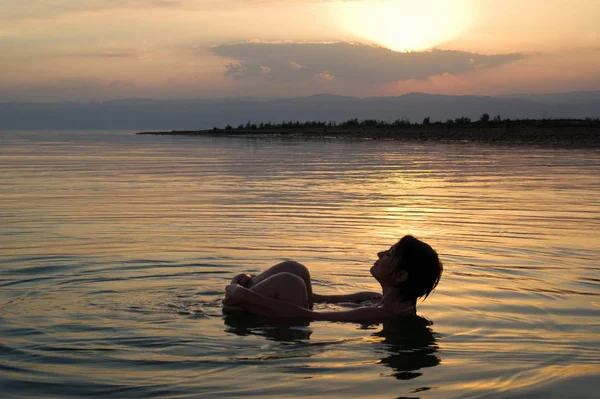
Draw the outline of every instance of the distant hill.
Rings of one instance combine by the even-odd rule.
[[[53,129],[117,129],[148,130],[180,130],[209,129],[213,127],[235,126],[247,123],[317,120],[339,122],[353,118],[386,120],[407,119],[418,123],[429,116],[433,122],[464,116],[477,120],[483,113],[512,119],[571,118],[600,117],[600,91],[538,95],[528,94],[505,96],[453,96],[412,93],[397,97],[379,97],[361,98],[322,94],[305,97],[282,99],[235,98],[184,100],[155,100],[143,99],[115,100],[100,102],[73,102],[39,103],[10,102],[0,103],[0,130]]]

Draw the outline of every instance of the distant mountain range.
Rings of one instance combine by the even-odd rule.
[[[465,116],[475,120],[485,113],[503,118],[520,118],[543,119],[600,117],[600,91],[550,94],[528,94],[504,96],[455,96],[412,93],[397,97],[379,97],[361,98],[322,94],[305,97],[284,99],[237,98],[182,100],[160,100],[132,99],[97,102],[66,102],[46,103],[0,102],[0,130],[67,129],[180,130],[207,129],[248,123],[319,120],[324,121],[344,121],[352,118],[385,120],[408,119],[413,122],[420,122],[426,117],[430,117],[432,122]]]

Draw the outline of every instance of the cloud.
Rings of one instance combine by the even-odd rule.
[[[36,18],[48,18],[71,13],[97,11],[111,9],[136,8],[173,8],[183,6],[182,0],[113,0],[109,1],[105,0],[31,0],[25,1],[3,0],[4,4],[0,4],[0,19],[4,20],[8,20]]]
[[[130,8],[153,9],[167,9],[178,8],[188,10],[229,10],[243,6],[268,6],[279,3],[277,0],[25,0],[1,0],[0,5],[0,20],[9,20],[51,18],[61,15],[82,12],[113,10]],[[327,3],[332,0],[291,0],[290,3]],[[370,1],[368,0],[351,0],[355,1]]]
[[[110,59],[133,59],[142,58],[144,54],[143,52],[139,52],[132,50],[109,50],[105,51],[99,50],[96,52],[91,51],[77,52],[71,52],[48,54],[47,57],[64,58],[87,58]]]
[[[467,73],[480,69],[492,68],[525,58],[523,54],[515,53],[490,55],[453,50],[434,50],[418,52],[396,52],[386,48],[359,44],[341,43],[254,43],[253,42],[214,46],[210,49],[213,54],[236,60],[226,66],[225,75],[237,79],[262,78],[277,82],[296,82],[327,77],[327,80],[338,79],[366,83],[383,83],[408,80],[423,80],[446,73],[456,75]]]

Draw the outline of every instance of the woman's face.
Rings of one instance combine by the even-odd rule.
[[[396,244],[387,250],[377,253],[378,259],[373,265],[370,270],[371,273],[376,280],[383,284],[393,284],[394,281],[396,264],[398,260],[394,258],[396,248]]]

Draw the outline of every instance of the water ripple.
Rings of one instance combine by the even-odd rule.
[[[8,397],[287,397],[292,396],[351,397],[592,397],[598,389],[600,334],[600,265],[600,200],[600,153],[595,150],[427,143],[248,139],[143,137],[117,132],[23,132],[16,134],[1,133],[0,258],[0,384]],[[400,323],[365,326],[335,323],[286,324],[270,320],[224,316],[221,311],[223,288],[234,274],[243,271],[254,273],[285,259],[297,259],[310,266],[315,292],[342,293],[379,288],[368,272],[376,253],[407,232],[423,238],[440,252],[446,271],[436,292],[418,307],[425,318]],[[337,310],[332,304],[321,309]]]

